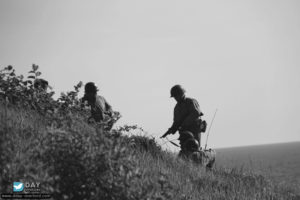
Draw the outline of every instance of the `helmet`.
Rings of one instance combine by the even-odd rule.
[[[180,96],[184,95],[185,91],[186,92],[184,88],[180,85],[176,85],[172,87],[170,93],[171,93],[171,97]]]
[[[85,89],[85,93],[95,93],[99,90],[98,89],[95,83],[93,82],[88,82],[87,84],[86,82]]]
[[[47,90],[48,85],[50,85],[47,83],[49,82],[43,79],[35,79],[34,84],[34,88],[37,89]]]
[[[193,136],[192,132],[188,131],[180,131],[179,133],[180,135],[178,139],[182,142],[183,142],[189,139],[194,139],[194,134]]]
[[[183,148],[189,151],[197,151],[199,149],[199,145],[198,141],[192,138],[189,139],[183,143]]]

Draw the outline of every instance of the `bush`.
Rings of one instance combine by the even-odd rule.
[[[188,199],[295,199],[299,198],[291,190],[278,188],[261,176],[234,170],[218,169],[207,173],[204,168],[177,158],[172,153],[162,151],[154,138],[150,138],[143,135],[127,135],[132,131],[144,131],[136,126],[123,126],[107,132],[96,124],[87,124],[88,110],[81,107],[78,95],[82,83],[76,84],[75,91],[64,94],[57,100],[52,99],[53,93],[34,87],[34,82],[41,74],[38,70],[38,66],[34,65],[27,80],[20,76],[16,76],[13,68],[9,66],[0,72],[0,88],[1,92],[0,103],[0,191],[10,193],[12,181],[30,181],[41,182],[42,192],[49,192],[56,199],[94,199],[115,200],[120,199],[129,200],[133,199],[144,200],[154,199],[158,200],[173,199],[187,200]]]

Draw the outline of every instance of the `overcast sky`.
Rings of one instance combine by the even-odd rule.
[[[40,66],[43,78],[47,79],[57,93],[72,90],[74,85],[80,81],[86,82],[93,81],[100,87],[100,92],[116,110],[120,111],[123,117],[118,124],[136,124],[142,127],[150,134],[158,138],[170,127],[172,123],[175,100],[170,98],[169,90],[175,84],[180,84],[187,90],[187,96],[197,99],[204,114],[204,118],[210,123],[216,108],[218,112],[210,133],[209,147],[222,147],[296,141],[300,141],[300,5],[300,1],[295,0],[201,1],[153,0],[149,1],[135,0],[117,1],[41,0],[0,0],[0,68],[13,64],[18,74],[26,74],[34,63]],[[201,141],[204,146],[206,133]],[[169,139],[176,139],[177,134]]]

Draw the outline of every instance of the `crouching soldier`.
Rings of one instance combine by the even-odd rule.
[[[85,86],[85,93],[83,98],[82,99],[83,104],[86,100],[87,101],[91,108],[91,115],[88,120],[88,122],[92,122],[90,121],[93,120],[96,122],[105,122],[108,117],[111,118],[112,118],[113,112],[112,108],[110,105],[103,96],[97,95],[98,89],[95,83],[91,82],[88,82]]]
[[[191,160],[196,163],[206,167],[208,169],[212,169],[213,166],[215,162],[216,157],[216,153],[215,151],[210,149],[208,150],[199,150],[199,146],[198,142],[194,137],[194,136],[191,132],[187,131],[182,131],[179,138],[181,149],[179,153],[179,157],[183,157],[182,158]]]

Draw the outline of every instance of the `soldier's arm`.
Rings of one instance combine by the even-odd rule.
[[[173,134],[182,126],[183,118],[182,120],[181,112],[180,114],[175,106],[174,111],[173,123],[172,125],[169,129],[169,132]]]
[[[87,100],[85,94],[80,100],[80,106],[83,108],[84,107]]]
[[[105,109],[107,113],[112,114],[113,112],[112,106],[107,102],[105,98],[104,97],[105,105]]]
[[[198,103],[195,99],[191,99],[191,100],[188,104],[188,113],[189,113],[187,117],[184,120],[181,125],[182,126],[188,126],[195,122],[196,119],[202,115],[202,113],[200,109],[200,107]]]
[[[168,131],[159,138],[164,138],[170,134],[171,134],[171,132],[169,128]]]
[[[169,129],[169,132],[173,134],[179,129],[181,123],[178,121],[174,121],[172,125]]]

